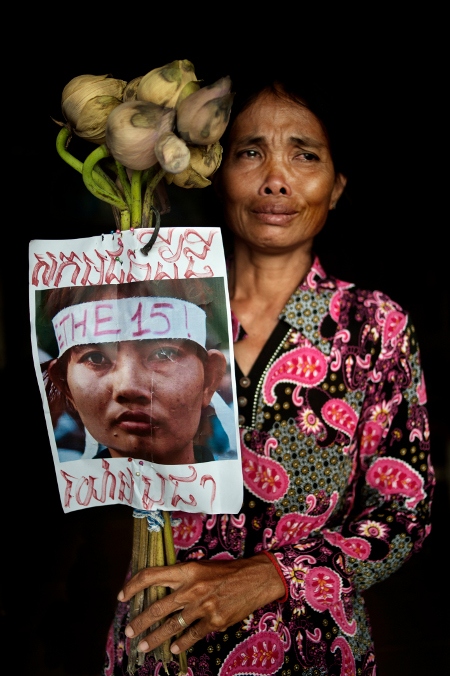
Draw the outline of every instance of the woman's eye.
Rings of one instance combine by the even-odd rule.
[[[247,149],[243,150],[238,153],[238,157],[243,158],[248,158],[252,159],[257,157],[259,156],[259,152],[257,150],[253,149]]]
[[[109,359],[100,351],[93,351],[87,353],[83,356],[81,361],[90,364],[94,366],[103,366],[109,363]]]
[[[306,152],[302,152],[297,155],[301,160],[310,161],[314,161],[319,159],[318,156],[313,153]]]
[[[178,348],[166,346],[153,351],[148,358],[149,360],[164,361],[175,361],[179,358],[180,354],[180,350]]]

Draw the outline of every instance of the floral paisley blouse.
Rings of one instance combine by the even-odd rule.
[[[247,558],[263,550],[271,550],[290,590],[286,600],[269,604],[224,632],[209,634],[187,652],[190,676],[281,674],[286,676],[373,675],[377,672],[370,627],[361,592],[397,570],[419,548],[430,531],[430,508],[435,478],[429,455],[429,428],[424,380],[413,326],[403,309],[382,292],[356,289],[353,285],[327,276],[316,258],[309,272],[280,315],[278,324],[247,377],[236,368],[245,500],[239,515],[175,514],[180,521],[174,530],[178,560]],[[120,602],[108,638],[104,676],[127,674],[127,642],[124,634],[129,606]],[[135,674],[149,676],[165,670],[149,656]],[[245,339],[245,333],[234,318],[235,340]],[[173,674],[179,667],[172,662]]]

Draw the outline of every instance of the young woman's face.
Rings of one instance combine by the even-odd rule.
[[[229,146],[221,169],[219,188],[224,204],[226,222],[236,236],[248,244],[252,249],[276,253],[293,250],[302,247],[309,251],[314,237],[322,228],[325,223],[329,209],[334,207],[345,186],[345,179],[335,173],[328,141],[320,122],[311,111],[301,105],[270,93],[263,93],[246,109],[238,115],[231,130]]]
[[[205,383],[205,368],[192,343],[181,340],[138,340],[77,346],[72,348],[67,370],[67,384],[70,391],[69,397],[77,410],[85,426],[98,442],[108,447],[114,457],[135,457],[163,464],[182,464],[193,461],[193,439],[198,428],[202,408],[209,403],[211,395]]]

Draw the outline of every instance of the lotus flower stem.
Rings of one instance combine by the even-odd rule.
[[[164,535],[164,540],[166,556],[166,565],[172,565],[176,563],[176,555],[173,538],[173,533],[170,515],[169,511],[163,511],[164,523],[164,527],[163,531]]]
[[[68,152],[67,147],[71,137],[69,129],[67,127],[63,127],[57,135],[56,146],[57,151],[61,158],[70,166],[81,174],[83,173],[83,163],[76,158],[70,153]],[[93,172],[93,178],[99,187],[107,190],[111,187],[115,188],[113,183],[110,178],[106,175],[100,167],[96,166]]]
[[[152,542],[153,549],[155,550],[154,559],[154,565],[159,566],[164,566],[166,562],[164,547],[163,530],[165,530],[165,526],[155,533]],[[154,651],[156,659],[160,659],[167,674],[168,672],[168,665],[173,658],[173,656],[170,650],[170,639],[167,639],[157,650],[158,652]],[[162,586],[156,586],[155,589],[157,600],[162,599],[168,592],[167,588]]]
[[[156,562],[161,558],[161,554],[164,560],[164,553],[162,550],[162,538],[161,531],[148,531],[148,565],[151,567],[158,565],[163,565]],[[145,590],[145,607],[147,607],[155,602],[165,594],[165,587],[151,586]],[[160,645],[152,651],[155,658],[157,660],[163,661],[163,654],[162,647]],[[151,631],[155,630],[162,623],[158,621],[150,627]],[[164,594],[161,595],[160,590],[164,590]]]
[[[122,231],[129,230],[131,226],[131,215],[129,210],[124,210],[120,212],[120,222],[121,226],[120,228]]]
[[[69,129],[66,127],[62,127],[57,136],[56,141],[56,148],[58,153],[63,160],[70,166],[80,173],[82,173],[83,163],[76,158],[67,151],[67,146],[71,136]]]
[[[142,209],[142,227],[151,227],[151,208],[153,205],[154,196],[154,192],[158,184],[165,174],[166,173],[164,169],[160,168],[150,181],[148,181],[144,196],[143,204]]]
[[[109,151],[104,144],[95,149],[85,160],[83,164],[82,175],[84,183],[88,190],[96,197],[122,210],[128,209],[128,206],[121,196],[117,188],[109,178],[108,183],[108,190],[99,187],[94,180],[93,175],[95,165],[102,159],[109,156]]]
[[[129,179],[124,166],[119,162],[115,160],[115,165],[117,172],[126,201],[129,207],[131,212],[131,188]]]
[[[163,531],[165,552],[166,554],[166,565],[172,565],[176,563],[176,554],[174,545],[172,525],[169,511],[163,511],[164,521],[164,527]],[[184,651],[179,654],[180,676],[188,673],[187,657]]]
[[[141,227],[142,209],[141,172],[140,170],[133,170],[132,174],[131,185],[131,224],[133,228],[137,228]]]
[[[147,566],[148,549],[147,522],[145,518],[134,517],[132,558],[132,576]],[[143,633],[131,639],[130,644],[130,651],[128,669],[128,674],[134,674],[136,663],[138,656],[137,646],[143,635]],[[142,612],[144,604],[144,592],[139,592],[131,599],[130,614],[130,619],[132,619]]]

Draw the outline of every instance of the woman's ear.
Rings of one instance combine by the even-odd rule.
[[[332,192],[330,202],[329,210],[336,208],[336,205],[344,190],[347,183],[347,178],[342,173],[338,173],[335,178],[335,183]]]
[[[48,376],[52,383],[70,402],[73,406],[73,401],[69,387],[61,366],[59,359],[53,359],[50,363],[48,367]]]
[[[202,406],[204,408],[209,405],[212,397],[218,388],[226,371],[226,358],[221,351],[213,349],[208,351],[204,368],[205,373]]]

